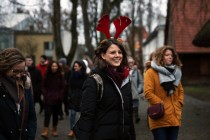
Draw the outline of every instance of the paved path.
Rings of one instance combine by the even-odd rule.
[[[191,97],[187,96],[185,96],[185,105],[183,109],[183,114],[182,127],[180,128],[179,139],[180,140],[209,140],[210,138],[210,103],[200,101]],[[141,100],[140,107],[140,113],[141,121],[137,124],[135,124],[136,131],[137,135],[137,140],[152,140],[153,138],[150,131],[149,130],[147,125],[146,112],[147,102],[143,100]],[[64,117],[64,120],[60,121],[58,127],[59,137],[55,138],[50,136],[48,140],[71,140],[67,136],[69,129],[69,117]],[[40,136],[43,126],[43,122],[44,116],[43,118],[43,113],[41,114],[37,113],[38,123],[38,127],[37,131],[36,140],[45,140]]]

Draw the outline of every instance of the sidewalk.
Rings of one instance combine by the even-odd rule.
[[[180,127],[179,140],[208,140],[210,137],[210,118],[209,120],[210,112],[210,103],[204,102],[188,96],[185,96],[185,105],[183,109],[183,114],[182,127]],[[141,99],[140,106],[140,115],[141,121],[137,124],[135,124],[135,126],[137,138],[136,140],[152,140],[153,138],[151,133],[147,125],[146,111],[147,103],[146,101],[142,100]],[[69,115],[68,117],[64,117],[64,120],[59,121],[58,127],[59,137],[55,138],[49,135],[49,140],[69,140],[71,139],[67,137],[67,135],[69,131]],[[44,113],[41,114],[37,113],[38,125],[37,131],[36,140],[44,140],[40,135],[43,128],[43,125]],[[38,107],[38,103],[36,106]]]

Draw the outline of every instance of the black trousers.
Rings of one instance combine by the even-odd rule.
[[[44,127],[49,127],[51,117],[52,115],[52,124],[53,126],[57,126],[58,122],[58,117],[60,106],[61,105],[57,104],[55,105],[45,105],[45,112],[44,123]]]

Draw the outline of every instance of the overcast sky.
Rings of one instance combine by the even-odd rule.
[[[11,4],[11,1],[13,1],[19,4],[19,6],[24,5],[24,8],[30,11],[35,10],[33,9],[37,9],[41,6],[42,7],[44,6],[39,3],[45,1],[43,2],[48,3],[43,7],[46,9],[48,9],[49,8],[47,4],[48,4],[50,0],[1,0],[0,3],[0,12],[2,13],[10,11],[16,7],[14,6],[18,7],[17,5]],[[156,12],[160,12],[162,15],[166,16],[166,12],[167,0],[157,0],[152,2],[153,6],[159,11]],[[59,0],[61,1],[61,5],[62,9],[70,10],[70,5],[69,0]],[[124,7],[122,13],[125,12],[127,11],[125,10],[130,10],[130,1],[128,0],[124,0],[124,1],[121,5],[121,7]],[[143,0],[147,2],[149,0]],[[100,8],[100,5],[97,7]]]
[[[8,13],[8,11],[12,11],[12,9],[16,9],[18,6],[18,5],[22,7],[24,4],[24,9],[26,9],[30,11],[32,11],[36,9],[39,9],[39,7],[43,7],[47,10],[49,8],[48,5],[49,1],[52,1],[50,0],[0,0],[0,13]],[[161,15],[166,16],[166,14],[167,0],[153,0],[152,3],[154,7],[157,12],[163,14]],[[70,5],[69,0],[59,0],[61,1],[61,5],[62,9],[66,9],[65,10],[70,12],[71,8],[71,3]],[[133,6],[129,4],[130,2],[130,0],[124,0],[124,1],[121,5],[123,11],[120,11],[123,13],[127,11],[125,10],[130,10],[130,7]],[[157,22],[154,22],[153,29],[157,26]],[[43,1],[48,4],[44,5],[46,6],[40,4],[40,2],[44,2]],[[81,12],[78,12],[78,17],[82,17]],[[83,38],[85,37],[81,37],[85,34],[81,33],[79,37],[79,38]],[[11,1],[13,1],[17,3],[19,3],[15,5],[10,3],[12,2]],[[84,42],[84,39],[78,39],[83,42]],[[150,0],[145,0],[143,1],[147,2]],[[100,5],[99,3],[98,8],[100,8],[101,4]],[[81,7],[77,9],[80,10],[81,8]],[[145,21],[147,20],[142,20]]]

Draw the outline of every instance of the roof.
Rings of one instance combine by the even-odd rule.
[[[10,31],[13,32],[14,30],[10,28],[8,28],[4,26],[0,26],[0,32],[6,32]]]
[[[195,46],[204,47],[210,47],[210,18],[204,25],[201,29],[196,35],[193,41],[193,43]]]
[[[143,44],[144,47],[146,44],[147,44],[152,40],[157,37],[159,29],[160,30],[164,30],[165,29],[165,25],[157,25],[157,26],[153,32],[149,35],[147,39]]]
[[[22,22],[22,21],[27,20],[31,20],[31,18],[29,14],[19,13],[17,14],[2,14],[0,15],[1,23],[0,21],[0,26],[4,26],[8,28],[15,28],[15,26],[16,26]]]
[[[15,34],[18,35],[53,35],[53,33],[48,32],[44,33],[33,31],[15,31]]]
[[[195,46],[192,42],[195,37],[202,27],[210,18],[210,4],[208,4],[208,1],[201,0],[179,0],[178,2],[174,1],[170,1],[170,3],[169,8],[170,8],[172,12],[168,14],[169,17],[167,21],[167,30],[166,28],[167,34],[167,41],[166,39],[167,44],[171,45],[175,47],[178,53],[210,53],[210,48],[200,47]]]

